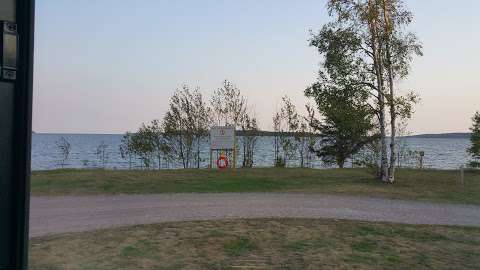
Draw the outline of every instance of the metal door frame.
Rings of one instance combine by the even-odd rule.
[[[14,84],[13,104],[11,114],[12,126],[0,132],[10,133],[12,140],[11,153],[0,153],[6,155],[11,155],[11,163],[6,165],[7,171],[0,171],[0,181],[5,183],[10,188],[4,191],[5,197],[10,208],[0,214],[7,219],[1,219],[0,224],[5,222],[10,231],[0,231],[0,240],[8,242],[9,250],[0,250],[4,254],[9,254],[0,260],[0,270],[9,269],[27,270],[28,266],[28,240],[30,181],[30,164],[32,124],[32,106],[34,35],[35,0],[15,0],[15,21],[17,25],[19,38],[18,47],[18,64],[17,77]],[[5,7],[0,2],[0,9]]]

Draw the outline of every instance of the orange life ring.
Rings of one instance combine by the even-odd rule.
[[[229,163],[227,157],[222,155],[218,158],[216,163],[218,168],[220,169],[224,169],[227,168]],[[223,165],[222,163],[223,160]]]

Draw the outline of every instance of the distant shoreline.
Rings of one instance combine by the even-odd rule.
[[[423,134],[407,136],[404,137],[411,138],[445,138],[464,139],[468,139],[471,137],[471,133],[441,133],[439,134]]]
[[[415,135],[403,136],[401,137],[408,138],[426,138],[433,139],[437,138],[464,139],[468,139],[471,137],[471,133],[439,133],[437,134],[421,134]],[[39,135],[124,135],[121,133],[44,133],[32,132],[32,134]],[[259,131],[255,134],[258,136],[274,136],[276,132],[270,131]],[[237,131],[236,134],[238,136],[242,136],[246,133],[242,131]],[[288,135],[293,135],[293,133],[284,133]]]

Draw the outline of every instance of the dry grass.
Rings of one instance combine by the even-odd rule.
[[[118,228],[98,231],[32,239],[30,254],[30,267],[35,270],[44,269],[211,269],[462,269],[477,269],[480,264],[480,228],[405,225],[334,220],[276,219],[262,219],[258,220],[238,220],[171,223]]]
[[[32,195],[81,195],[104,194],[141,194],[164,193],[193,192],[285,192],[322,193],[369,196],[387,198],[459,203],[480,204],[480,171],[470,171],[465,174],[465,187],[459,184],[459,171],[421,170],[412,170],[406,169],[397,171],[397,183],[391,186],[377,182],[366,169],[328,169],[324,170],[302,169],[271,169],[242,169],[234,173],[230,171],[186,170],[138,171],[88,170],[66,170],[40,171],[32,173]]]

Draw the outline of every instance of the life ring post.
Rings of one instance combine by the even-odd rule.
[[[219,158],[218,158],[216,163],[218,168],[221,169],[225,169],[227,168],[229,164],[228,159],[225,155],[221,154]]]

